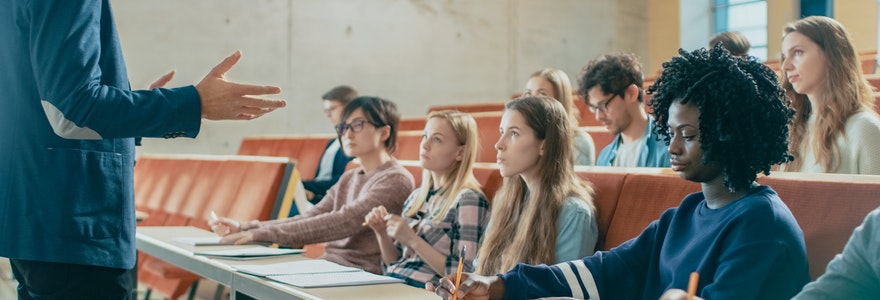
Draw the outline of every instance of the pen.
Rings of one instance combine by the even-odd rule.
[[[460,253],[457,271],[456,274],[455,290],[453,292],[453,296],[452,300],[457,300],[457,294],[461,281],[462,272],[463,268],[463,257],[465,256],[466,246],[467,245],[463,245],[461,250]]]
[[[697,287],[698,283],[699,275],[697,272],[693,272],[690,274],[690,278],[688,288],[688,294],[687,299],[689,300],[693,300],[696,294]]]
[[[215,221],[219,220],[218,219],[218,217],[216,213],[212,210],[210,213],[210,218]]]

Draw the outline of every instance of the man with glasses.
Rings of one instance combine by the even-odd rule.
[[[329,188],[333,186],[344,172],[347,165],[353,158],[346,156],[337,138],[333,138],[328,142],[322,155],[318,166],[315,173],[315,177],[311,180],[304,180],[303,183],[307,198],[312,204],[316,204],[321,201]],[[340,116],[345,105],[346,105],[358,96],[358,91],[348,85],[341,85],[333,88],[327,92],[322,96],[323,109],[325,115],[328,120],[335,128],[340,122]],[[291,210],[292,214],[297,212]]]
[[[608,54],[592,60],[583,69],[580,80],[579,92],[583,95],[587,105],[598,121],[617,137],[599,153],[596,164],[598,166],[641,167],[670,167],[670,157],[665,142],[660,140],[654,131],[653,118],[646,113],[644,105],[643,78],[639,62],[633,54]]]

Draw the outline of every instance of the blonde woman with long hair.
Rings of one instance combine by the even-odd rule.
[[[792,128],[791,150],[795,160],[785,166],[784,170],[816,173],[875,174],[880,174],[880,120],[875,110],[872,89],[863,76],[859,58],[844,27],[834,19],[823,17],[808,17],[787,25],[784,30],[782,70],[785,76],[784,86],[797,112]]]
[[[473,261],[489,219],[489,204],[472,172],[478,146],[476,124],[472,116],[453,110],[429,113],[420,149],[420,161],[424,170],[421,187],[412,192],[405,203],[402,215],[389,214],[383,206],[376,207],[365,217],[366,223],[374,232],[380,246],[386,275],[402,279],[410,285],[422,288],[426,282],[439,280],[443,275],[456,271],[460,257],[466,271],[473,271]]]
[[[573,100],[570,79],[564,71],[552,68],[546,68],[531,75],[526,84],[526,88],[523,94],[525,96],[535,96],[539,95],[551,97],[559,101],[567,114],[573,131],[573,157],[576,165],[585,165],[590,166],[595,165],[596,152],[595,148],[595,144],[591,136],[586,132],[578,128],[579,124],[579,112]]]
[[[497,158],[501,174],[505,179],[493,201],[492,217],[482,246],[478,252],[477,274],[491,275],[508,271],[518,263],[537,264],[551,264],[580,258],[594,253],[598,232],[591,187],[583,182],[574,172],[571,147],[572,133],[566,112],[558,101],[546,96],[526,96],[507,103],[501,122],[500,130],[501,136],[495,146],[498,151]]]

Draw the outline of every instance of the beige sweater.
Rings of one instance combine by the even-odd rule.
[[[880,150],[880,119],[872,112],[860,112],[848,117],[845,126],[845,135],[838,136],[836,142],[840,150],[840,167],[833,173],[844,174],[857,174],[880,175],[880,154],[876,151]],[[825,173],[824,166],[818,163],[812,148],[808,146],[803,155],[804,162],[799,172],[814,173]],[[813,143],[815,115],[809,118],[807,126],[809,139],[808,145]]]
[[[400,214],[405,200],[414,188],[414,181],[412,175],[394,159],[366,174],[362,168],[347,171],[315,207],[301,215],[286,219],[261,222],[258,227],[250,230],[254,235],[255,240],[275,242],[283,246],[299,248],[306,244],[327,242],[323,258],[344,265],[357,267],[378,274],[382,274],[380,251],[376,238],[370,228],[362,226],[365,216],[376,206],[383,205],[391,213]]]

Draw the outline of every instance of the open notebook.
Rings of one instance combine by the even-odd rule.
[[[404,283],[401,279],[378,275],[361,270],[356,272],[324,273],[299,274],[277,275],[267,276],[266,278],[287,284],[303,288],[326,287],[365,285],[395,283]]]
[[[306,274],[323,273],[357,272],[362,270],[352,267],[345,266],[321,259],[308,260],[292,261],[271,264],[253,265],[237,265],[233,266],[237,271],[261,277],[276,275]]]
[[[323,287],[380,284],[385,283],[399,283],[404,281],[397,279],[373,274],[356,268],[344,266],[322,259],[306,260],[260,265],[239,265],[233,266],[240,272],[260,276],[283,283],[305,288],[312,287]]]

